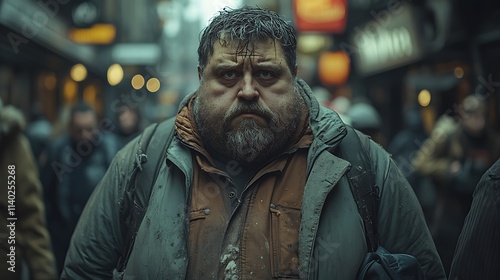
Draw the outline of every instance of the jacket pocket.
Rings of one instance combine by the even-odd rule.
[[[274,278],[286,278],[299,279],[298,260],[298,240],[300,221],[300,210],[271,204],[270,206],[271,220],[271,263],[271,271]]]
[[[193,238],[199,238],[202,234],[204,223],[203,222],[206,218],[209,213],[210,209],[198,209],[196,210],[192,210],[190,213],[189,217],[190,221],[189,223],[190,237]]]

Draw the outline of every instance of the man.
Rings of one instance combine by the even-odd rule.
[[[486,172],[479,182],[475,191],[471,209],[467,217],[455,251],[449,279],[456,280],[480,279],[489,280],[497,279],[500,274],[500,268],[498,264],[500,263],[500,188],[500,159],[498,159],[494,165]]]
[[[93,108],[83,102],[72,106],[70,113],[70,121],[67,134],[60,135],[49,148],[48,161],[41,175],[42,183],[44,187],[47,212],[48,227],[51,234],[53,246],[59,272],[62,272],[64,261],[73,231],[84,207],[93,190],[106,171],[118,149],[118,145],[115,138],[107,131],[107,127],[99,124],[97,115]]]
[[[142,223],[122,279],[274,279],[278,278],[327,279],[354,279],[367,250],[362,222],[345,176],[350,163],[333,155],[328,149],[337,145],[345,135],[346,127],[333,111],[320,107],[306,84],[296,78],[296,40],[294,29],[275,13],[255,8],[245,8],[222,11],[203,32],[198,50],[200,87],[194,94],[186,99],[175,119],[175,137],[168,147]],[[73,238],[62,279],[103,279],[111,277],[119,255],[124,246],[117,202],[122,196],[123,186],[137,149],[137,140],[120,152],[87,206]],[[405,252],[418,257],[429,279],[445,279],[441,265],[414,194],[389,157],[378,145],[365,141],[365,146],[370,149],[371,164],[377,167],[376,183],[381,187],[381,199],[378,223],[382,245],[393,252]]]
[[[414,160],[413,165],[417,174],[431,177],[437,188],[437,202],[430,228],[447,274],[450,269],[454,251],[466,216],[470,208],[474,189],[481,177],[500,155],[500,138],[497,133],[487,127],[487,107],[484,97],[477,95],[468,95],[457,108],[458,116],[456,120],[446,114],[439,119],[429,138],[423,143]]]
[[[22,133],[24,126],[24,119],[21,112],[12,106],[2,107],[0,99],[0,164],[3,183],[3,187],[0,193],[0,217],[4,224],[0,229],[0,260],[2,264],[0,272],[0,279],[7,280],[15,280],[22,279],[22,269],[23,261],[27,263],[30,279],[39,280],[46,280],[57,279],[56,265],[52,251],[49,233],[46,227],[45,214],[41,185],[39,180],[37,167],[27,139]]]
[[[130,106],[126,104],[118,108],[120,109],[116,112],[117,118],[117,123],[118,125],[116,133],[117,139],[119,143],[120,148],[124,146],[129,142],[139,135],[140,131],[140,115],[139,108]]]

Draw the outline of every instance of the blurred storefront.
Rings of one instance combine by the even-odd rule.
[[[340,98],[369,100],[381,115],[383,135],[389,140],[405,126],[404,113],[415,108],[421,111],[426,127],[430,129],[439,115],[455,113],[456,107],[464,97],[470,94],[481,94],[488,98],[490,109],[490,121],[492,126],[500,128],[498,88],[500,77],[500,55],[497,50],[500,45],[500,2],[481,0],[472,2],[464,0],[323,0],[245,0],[244,4],[257,5],[275,10],[294,23],[298,32],[298,47],[299,75],[314,87],[325,89],[330,93],[329,97],[322,96],[325,105],[332,106],[332,99]],[[343,79],[347,70],[349,78]],[[342,53],[347,54],[349,59],[345,59]]]
[[[58,2],[50,3],[22,0],[6,0],[0,2],[0,27],[2,35],[0,39],[0,46],[1,88],[0,95],[5,103],[10,103],[22,108],[27,116],[31,105],[37,102],[42,103],[44,113],[53,121],[57,116],[57,111],[63,102],[71,102],[76,99],[78,92],[83,92],[84,87],[93,84],[97,89],[96,76],[102,69],[95,63],[97,54],[95,47],[80,45],[68,39],[66,35],[71,27],[63,17],[57,16],[65,9]],[[78,63],[86,64],[84,77],[87,82],[78,84],[70,75],[71,67]]]
[[[500,57],[492,53],[492,48],[500,42],[500,34],[491,31],[500,28],[498,17],[500,5],[489,1],[477,1],[472,5],[467,1],[408,1],[391,0],[387,1],[376,1],[377,5],[357,6],[353,3],[350,10],[347,31],[339,37],[347,38],[347,43],[340,43],[339,48],[348,51],[354,63],[351,80],[365,84],[364,92],[379,110],[388,126],[383,128],[386,135],[390,137],[405,125],[402,121],[404,112],[419,106],[427,129],[432,127],[436,118],[443,114],[455,114],[457,106],[466,95],[473,94],[485,95],[484,81],[489,77],[494,82],[500,73],[489,65],[491,61],[498,61]],[[490,112],[492,125],[498,127],[497,121],[499,100],[496,94],[487,94],[491,105]],[[487,90],[493,90],[491,84]]]
[[[163,28],[156,8],[164,1],[150,0],[111,0],[107,1],[85,0],[72,1],[62,0],[2,0],[0,4],[0,30],[3,35],[0,39],[0,95],[4,102],[21,108],[28,119],[35,103],[40,105],[44,114],[50,121],[55,122],[70,105],[82,100],[94,106],[102,117],[114,117],[118,107],[124,104],[135,106],[143,106],[149,103],[156,104],[163,79],[156,69],[166,51],[159,46]],[[139,83],[142,77],[144,84]],[[131,82],[135,76],[135,83]]]

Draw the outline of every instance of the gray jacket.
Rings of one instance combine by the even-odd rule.
[[[308,177],[304,192],[299,239],[299,266],[301,279],[354,279],[367,250],[363,223],[353,198],[345,175],[350,164],[346,161],[331,154],[328,149],[337,145],[345,135],[346,128],[336,113],[319,105],[304,82],[298,81],[309,110],[309,124],[315,138],[308,151],[307,170]],[[188,260],[189,199],[193,180],[191,151],[175,137],[167,149],[167,159],[162,164],[157,182],[153,188],[149,206],[138,232],[132,253],[125,271],[124,279],[185,279]],[[88,202],[77,227],[67,256],[62,279],[111,279],[123,244],[118,203],[130,171],[137,148],[137,139],[129,144],[118,153],[105,176]],[[428,279],[446,279],[442,266],[418,202],[411,188],[390,157],[380,146],[363,136],[365,148],[369,151],[369,160],[376,174],[375,182],[379,186],[381,199],[377,224],[381,245],[393,253],[408,253],[418,258]]]

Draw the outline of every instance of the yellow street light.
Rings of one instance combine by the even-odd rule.
[[[86,78],[87,74],[87,70],[85,66],[82,64],[78,63],[73,66],[70,71],[70,75],[73,80],[77,82],[81,82],[82,81]]]
[[[431,100],[431,96],[430,92],[426,89],[422,89],[418,95],[418,100],[419,104],[423,107],[427,107],[430,104]]]
[[[146,87],[149,91],[153,93],[158,91],[160,88],[160,81],[156,78],[152,78],[147,81]]]
[[[118,85],[122,80],[124,76],[124,72],[122,67],[118,64],[114,64],[110,66],[107,71],[107,77],[108,83],[112,86]]]
[[[135,74],[131,80],[131,84],[133,88],[137,90],[141,89],[144,85],[145,84],[145,80],[144,77],[140,74]]]

